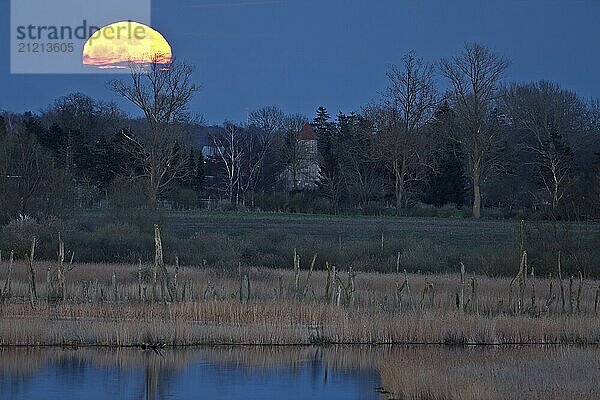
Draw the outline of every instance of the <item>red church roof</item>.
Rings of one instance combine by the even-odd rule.
[[[311,125],[307,123],[306,123],[300,132],[299,131],[298,138],[300,140],[317,140],[316,134],[315,133]]]

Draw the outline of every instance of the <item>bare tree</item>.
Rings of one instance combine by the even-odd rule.
[[[374,123],[378,145],[376,149],[378,157],[383,160],[393,176],[397,213],[403,205],[405,200],[406,188],[408,182],[422,179],[424,170],[428,165],[426,154],[429,150],[423,128],[433,117],[438,98],[433,78],[433,66],[425,62],[412,51],[403,57],[403,63],[401,67],[393,66],[388,72],[389,87],[385,94],[383,104],[368,111]]]
[[[46,212],[52,209],[54,211],[57,204],[72,196],[68,180],[64,171],[56,168],[55,162],[49,149],[40,144],[37,139],[39,125],[31,121],[37,121],[37,116],[27,113],[20,117],[16,116],[13,120],[14,126],[4,137],[0,137],[0,220],[11,218],[17,214],[30,215]]]
[[[54,146],[57,156],[57,160],[64,168],[67,173],[77,168],[76,161],[81,155],[79,152],[87,139],[90,132],[96,128],[99,122],[97,117],[98,111],[95,103],[93,99],[80,93],[73,93],[56,100],[53,105],[45,110],[42,117],[62,131],[62,140]]]
[[[520,142],[520,147],[530,154],[530,158],[526,161],[540,183],[552,208],[556,209],[568,190],[573,180],[575,165],[573,152],[577,146],[581,146],[586,128],[586,105],[573,92],[561,89],[558,85],[550,82],[543,81],[539,82],[521,85],[513,84],[504,91],[503,101],[506,112],[513,127],[524,134]]]
[[[248,151],[244,161],[246,176],[244,187],[244,193],[250,190],[255,191],[260,184],[264,188],[273,180],[267,175],[274,170],[273,164],[274,160],[273,150],[277,141],[281,136],[285,128],[286,117],[282,110],[275,106],[267,106],[254,111],[249,116],[248,139]]]
[[[481,213],[481,182],[496,171],[498,165],[493,156],[495,150],[500,144],[499,138],[501,129],[499,129],[493,116],[494,105],[498,97],[498,86],[510,63],[505,59],[495,54],[489,49],[477,43],[466,44],[464,50],[456,56],[450,59],[443,59],[440,63],[441,72],[452,84],[451,100],[456,114],[462,127],[462,133],[456,139],[461,143],[468,158],[471,181],[473,189],[473,202],[472,209],[474,218],[479,218]]]
[[[225,122],[222,130],[211,135],[211,139],[213,143],[215,151],[222,165],[225,176],[225,190],[227,197],[232,204],[239,204],[240,176],[241,161],[244,154],[242,139],[243,134],[242,129],[232,122]]]
[[[131,83],[126,83],[120,80],[111,81],[112,89],[138,107],[144,114],[148,129],[147,135],[136,134],[130,130],[123,130],[123,134],[129,143],[128,151],[141,167],[142,177],[147,179],[150,204],[155,209],[158,200],[172,181],[187,175],[187,153],[183,147],[183,123],[188,119],[187,108],[193,96],[200,89],[192,81],[193,67],[187,64],[174,62],[167,65],[159,63],[157,58],[151,64],[131,64]]]
[[[14,133],[15,129],[16,129],[17,123],[18,118],[16,114],[9,112],[5,110],[0,110],[0,115],[3,125],[0,129],[1,129],[6,133]]]
[[[6,150],[9,162],[7,170],[8,174],[4,174],[3,178],[10,180],[18,197],[19,205],[19,211],[22,215],[26,215],[31,211],[30,202],[37,195],[39,195],[44,187],[45,180],[49,180],[51,174],[53,169],[51,160],[48,152],[37,143],[30,133],[22,132],[6,144]]]
[[[226,192],[232,203],[245,205],[247,193],[256,188],[266,156],[270,148],[272,138],[267,139],[263,133],[251,128],[240,127],[228,121],[220,134],[212,136],[213,143],[220,158],[226,174]]]
[[[115,104],[100,102],[80,93],[72,93],[58,99],[41,113],[39,120],[41,125],[37,131],[36,135],[40,144],[50,150],[56,166],[64,170],[66,174],[70,176],[71,186],[77,186],[76,199],[80,206],[92,206],[95,200],[106,187],[106,183],[103,178],[110,175],[116,166],[107,159],[103,169],[97,165],[95,151],[103,144],[107,143],[107,138],[120,131],[127,117],[117,108]]]
[[[385,173],[384,168],[374,155],[376,152],[373,148],[375,143],[371,136],[372,128],[370,121],[362,116],[357,116],[358,120],[356,124],[356,131],[351,141],[347,144],[348,148],[345,164],[345,173],[347,188],[350,198],[354,199],[359,205],[364,207],[371,201],[383,195],[387,183],[385,177]]]
[[[266,106],[252,112],[249,116],[249,124],[258,128],[260,132],[262,132],[266,138],[272,137],[284,129],[286,117],[282,110],[276,106]]]
[[[297,117],[286,117],[281,121],[274,123],[278,113],[271,109],[266,113],[260,112],[252,115],[251,119],[253,123],[248,127],[242,127],[230,122],[224,122],[223,128],[211,135],[214,150],[221,166],[224,176],[224,190],[229,200],[234,204],[244,203],[248,192],[255,189],[261,176],[262,170],[269,156],[277,157],[279,162],[285,166],[278,170],[272,167],[271,171],[276,175],[281,175],[281,171],[286,167],[294,171],[300,171],[302,159],[300,155],[302,151],[296,140],[297,128],[306,119]],[[262,125],[262,129],[257,128]]]

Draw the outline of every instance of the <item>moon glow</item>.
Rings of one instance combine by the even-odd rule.
[[[123,21],[110,24],[95,32],[85,43],[83,53],[83,65],[104,69],[125,68],[131,64],[145,64],[153,62],[160,64],[169,64],[172,60],[172,48],[162,34],[146,25],[131,21]]]

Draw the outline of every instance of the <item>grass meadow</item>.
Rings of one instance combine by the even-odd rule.
[[[343,269],[351,267],[355,270],[386,273],[395,271],[399,252],[402,269],[416,273],[456,273],[462,261],[468,269],[482,275],[513,277],[519,267],[519,222],[508,220],[475,220],[456,218],[340,216],[275,213],[199,211],[195,212],[165,212],[152,216],[143,210],[122,214],[88,212],[71,219],[52,218],[44,221],[14,221],[0,230],[0,250],[5,261],[10,251],[14,249],[16,259],[25,259],[29,252],[32,236],[37,236],[37,259],[55,260],[59,233],[64,240],[68,259],[72,255],[77,263],[134,263],[152,260],[154,256],[153,224],[158,224],[163,232],[165,262],[174,263],[177,256],[181,265],[202,266],[219,269],[237,269],[240,263],[245,267],[284,269],[293,264],[294,249],[305,260],[317,253],[316,270],[324,270],[327,262]],[[526,222],[524,233],[529,265],[541,276],[555,272],[558,251],[562,254],[562,269],[568,274],[600,277],[600,224],[593,222]]]

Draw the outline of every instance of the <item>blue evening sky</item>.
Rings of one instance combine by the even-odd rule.
[[[195,80],[204,87],[192,103],[191,111],[204,115],[209,123],[218,123],[228,119],[239,121],[245,118],[245,110],[273,104],[278,105],[289,113],[301,113],[311,117],[319,105],[327,106],[331,113],[358,111],[363,105],[376,98],[385,86],[385,71],[392,64],[400,62],[403,54],[412,49],[431,62],[455,54],[467,40],[481,42],[512,60],[508,79],[520,81],[543,79],[554,80],[587,98],[600,96],[600,1],[592,0],[253,0],[153,0],[152,13],[153,24],[171,43],[175,56],[196,65]],[[9,0],[0,0],[0,11],[4,33],[0,37],[0,50],[6,57],[0,65],[0,108],[14,111],[39,110],[56,98],[73,91],[80,91],[98,99],[115,101],[124,106],[106,86],[107,75],[11,75],[9,56]]]

